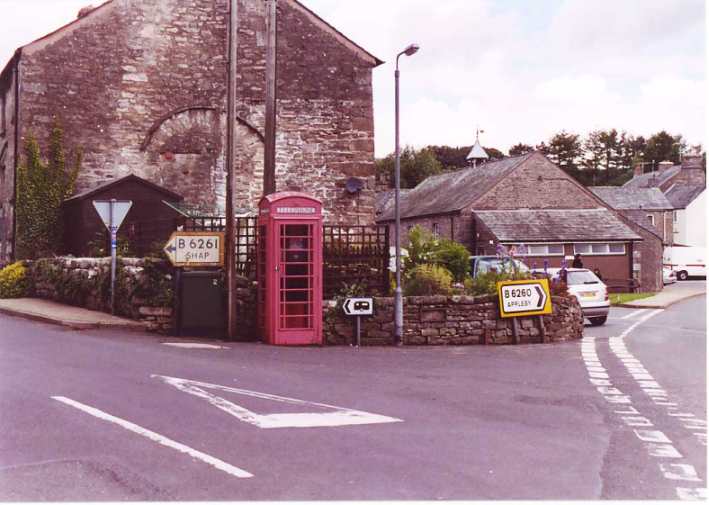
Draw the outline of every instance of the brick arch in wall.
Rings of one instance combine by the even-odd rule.
[[[224,166],[226,148],[225,144],[226,116],[222,110],[212,106],[196,105],[173,110],[156,120],[146,134],[140,148],[145,154],[151,170],[146,177],[182,195],[187,203],[223,211],[226,180]],[[263,135],[245,119],[238,117],[236,127],[236,198],[238,207],[254,207],[262,189],[263,161]]]

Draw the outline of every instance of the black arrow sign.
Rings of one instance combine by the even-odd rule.
[[[344,304],[343,306],[345,313],[349,315],[350,313],[349,307],[351,300],[349,299],[347,299]]]
[[[539,303],[537,308],[539,309],[543,307],[545,301],[545,295],[542,289],[537,285],[535,285],[535,288],[539,296]]]

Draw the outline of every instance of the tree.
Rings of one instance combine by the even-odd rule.
[[[676,164],[680,163],[680,151],[688,146],[680,134],[673,136],[663,130],[655,134],[648,138],[644,154],[644,160],[651,163],[654,162],[656,164],[660,162],[669,160]]]
[[[28,135],[24,145],[25,158],[18,168],[17,183],[16,220],[17,220],[16,255],[18,259],[31,259],[61,253],[64,227],[61,210],[62,202],[73,193],[75,183],[82,161],[82,153],[80,149],[76,151],[73,167],[67,169],[65,156],[63,132],[58,122],[54,123],[50,137],[48,157],[47,163],[42,160],[39,144],[33,135]]]
[[[484,147],[485,150],[490,158],[490,160],[499,160],[505,158],[505,156],[503,152],[495,148],[491,147]]]
[[[523,143],[518,143],[511,147],[508,152],[510,156],[517,156],[529,153],[535,151],[534,147]]]
[[[578,170],[583,153],[582,149],[582,145],[579,139],[579,135],[570,133],[563,130],[555,135],[549,140],[548,145],[543,142],[536,148],[544,153],[553,162],[565,171],[571,175],[575,174]]]
[[[445,171],[455,170],[469,166],[466,158],[473,146],[452,147],[446,146],[428,146],[426,149],[430,150],[441,164]],[[483,147],[491,160],[498,160],[505,157],[504,153],[493,147]]]
[[[443,168],[441,164],[436,158],[432,151],[426,148],[417,151],[412,148],[407,146],[401,153],[400,158],[401,188],[413,188],[428,177],[440,173]],[[376,161],[376,165],[377,173],[379,178],[388,181],[390,187],[394,188],[394,183],[395,157],[393,153],[386,157]]]

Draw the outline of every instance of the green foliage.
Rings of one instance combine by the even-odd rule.
[[[31,133],[26,139],[24,148],[25,156],[17,171],[17,191],[16,214],[17,223],[16,254],[18,258],[31,259],[46,256],[51,256],[61,252],[64,226],[61,210],[62,201],[72,195],[82,160],[81,149],[75,153],[73,167],[67,167],[65,154],[63,132],[58,122],[54,123],[50,137],[49,150],[46,163],[42,158],[38,141]]]
[[[400,152],[400,162],[401,188],[413,188],[428,177],[434,175],[441,173],[443,167],[432,152],[428,149],[415,150],[411,147],[406,147]],[[380,180],[384,180],[388,182],[389,186],[393,188],[395,184],[394,176],[395,166],[395,157],[393,153],[386,157],[376,161],[376,165],[377,175]]]
[[[420,265],[439,265],[444,267],[453,275],[455,282],[463,282],[470,270],[470,254],[465,246],[449,239],[438,238],[428,231],[417,225],[409,233],[408,256],[403,258],[404,273]]]
[[[0,298],[21,298],[28,295],[30,288],[30,284],[27,275],[26,268],[22,262],[15,262],[0,270]]]
[[[110,238],[107,230],[102,230],[95,233],[92,239],[87,244],[89,257],[106,257],[111,256],[110,246],[109,242]],[[132,257],[136,256],[131,249],[128,239],[118,234],[117,241],[117,257]]]
[[[505,270],[501,272],[491,271],[480,274],[473,278],[468,277],[465,281],[465,293],[474,296],[497,294],[497,283],[502,281],[511,280],[521,280],[531,278],[531,274],[514,270]]]
[[[510,156],[518,156],[529,153],[534,151],[535,149],[534,147],[523,143],[519,143],[512,146],[508,151]]]
[[[453,276],[446,268],[438,265],[429,264],[417,265],[408,275],[404,288],[404,296],[413,296],[450,295],[452,292],[452,286]]]

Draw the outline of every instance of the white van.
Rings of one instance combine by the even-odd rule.
[[[705,248],[701,247],[686,247],[677,246],[673,247],[665,247],[663,255],[663,267],[667,267],[676,272],[677,279],[684,280],[696,276],[706,277],[706,261]]]

